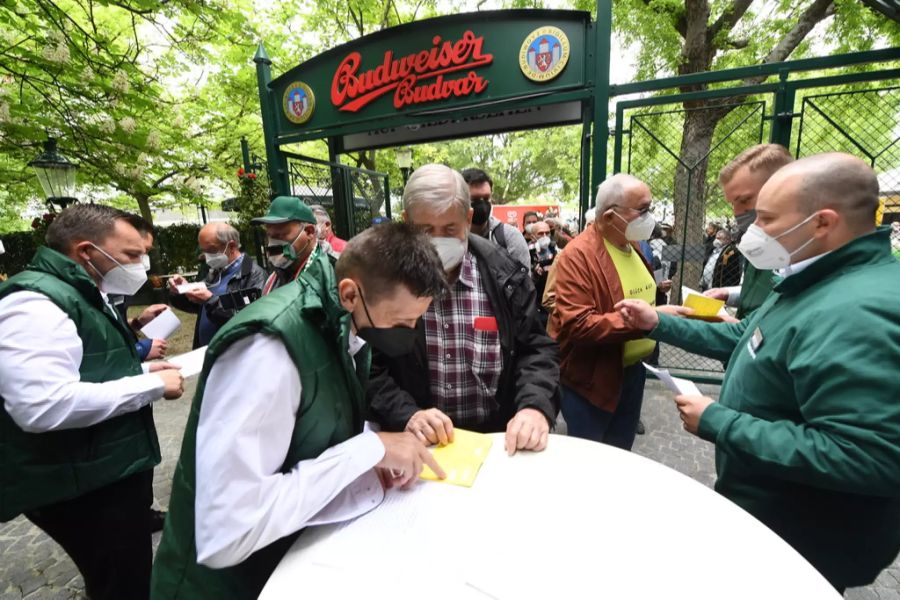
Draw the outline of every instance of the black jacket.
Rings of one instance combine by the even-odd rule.
[[[183,295],[173,293],[170,289],[171,305],[183,311],[195,314],[199,314],[201,307],[205,310],[208,318],[211,322],[219,326],[223,325],[236,314],[236,310],[223,307],[219,296],[214,295],[202,305],[192,302]],[[245,253],[239,272],[227,282],[226,291],[231,292],[253,288],[261,291],[267,276],[265,271],[255,262],[251,256]],[[214,284],[219,276],[219,270],[210,270],[202,281],[208,285]],[[193,348],[198,348],[200,318],[195,321]]]
[[[543,412],[552,428],[555,424],[559,405],[559,366],[557,345],[547,334],[537,318],[537,305],[534,286],[527,268],[519,264],[498,246],[478,236],[469,236],[469,251],[474,255],[498,325],[504,366],[500,378],[496,397],[500,410],[491,422],[467,427],[483,432],[505,432],[507,422],[522,408],[530,407]],[[434,407],[430,394],[428,377],[429,373],[424,326],[421,318],[417,326],[418,338],[412,354],[392,359],[374,350],[371,375],[367,390],[371,419],[388,431],[402,431],[410,418],[417,410]]]

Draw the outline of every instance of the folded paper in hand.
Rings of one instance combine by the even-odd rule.
[[[207,285],[203,282],[191,282],[182,284],[176,286],[176,291],[180,294],[184,294],[188,292],[203,290],[207,289]]]
[[[149,339],[168,339],[169,336],[180,327],[181,322],[171,309],[166,309],[141,329],[141,333]]]
[[[682,378],[674,377],[665,369],[658,369],[644,362],[645,368],[662,382],[673,392],[680,395],[703,395],[694,382]]]
[[[207,347],[203,346],[192,351],[166,359],[166,361],[181,367],[180,372],[185,378],[198,374],[202,369]]]
[[[485,434],[454,428],[454,441],[446,446],[438,446],[432,449],[432,453],[435,459],[447,475],[447,479],[441,480],[426,464],[420,477],[427,480],[441,481],[466,487],[472,487],[481,466],[486,459],[493,441],[491,437]]]

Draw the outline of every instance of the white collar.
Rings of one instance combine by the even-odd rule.
[[[800,272],[831,252],[830,251],[801,261],[780,269],[775,269],[775,274],[783,278],[787,278]]]
[[[349,335],[348,346],[348,351],[353,357],[365,346],[366,342],[351,330]]]

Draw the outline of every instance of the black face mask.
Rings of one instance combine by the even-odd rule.
[[[491,208],[492,206],[490,201],[482,199],[472,200],[473,215],[471,224],[480,226],[488,221],[491,213]]]
[[[383,354],[391,358],[395,358],[410,354],[413,350],[418,334],[416,329],[402,326],[386,327],[371,327],[359,328],[356,324],[351,312],[351,318],[357,330],[357,335]],[[357,287],[365,312],[370,323],[374,323],[370,315],[360,287]]]
[[[754,208],[742,214],[735,216],[736,225],[738,229],[741,234],[745,233],[751,224],[755,221],[757,216]]]

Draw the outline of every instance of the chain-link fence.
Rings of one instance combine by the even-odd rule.
[[[620,170],[634,175],[649,184],[654,198],[654,213],[658,221],[672,226],[672,235],[663,242],[651,243],[663,273],[674,280],[669,302],[681,304],[684,289],[700,290],[734,282],[714,279],[717,272],[709,260],[716,228],[728,231],[737,243],[731,207],[726,203],[717,179],[720,169],[743,150],[755,144],[772,141],[790,145],[790,150],[798,157],[834,150],[854,154],[869,163],[878,174],[884,208],[879,215],[885,224],[900,220],[900,88],[894,80],[849,85],[842,89],[815,87],[799,83],[796,97],[781,90],[771,94],[725,96],[713,91],[708,99],[676,100],[667,105],[659,98],[624,102],[618,118],[622,129],[614,132]],[[659,361],[662,366],[699,378],[720,378],[724,366],[719,362],[663,344]],[[743,262],[738,253],[730,257],[739,274]],[[900,250],[900,232],[895,242]],[[772,124],[779,121],[778,131]]]
[[[388,193],[388,180],[386,174],[291,154],[288,159],[289,179],[292,193],[311,205],[316,204],[323,206],[329,213],[338,235],[349,238],[370,226],[374,218],[379,215],[390,217],[390,203],[385,201]]]

